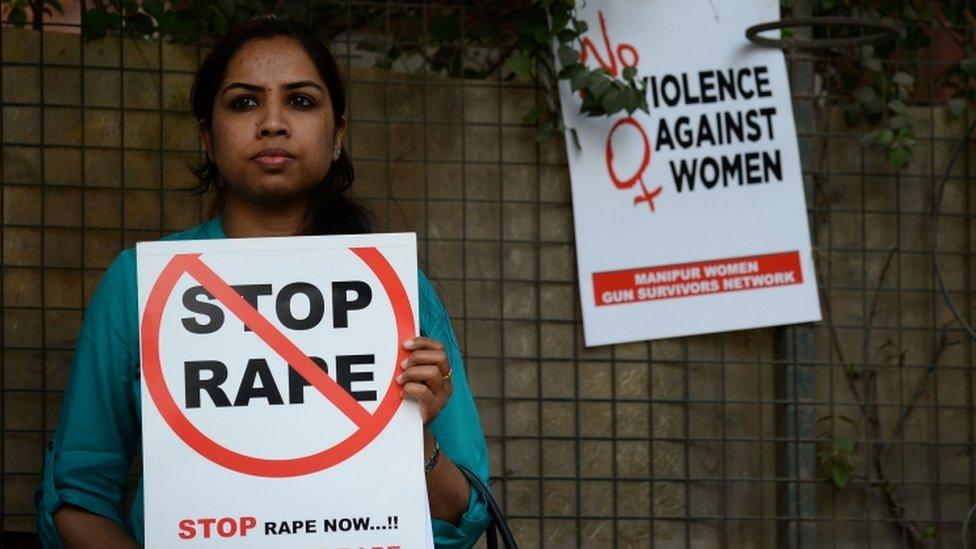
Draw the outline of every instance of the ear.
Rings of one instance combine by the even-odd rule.
[[[347,128],[347,118],[344,114],[337,124],[334,137],[333,144],[333,150],[341,146],[343,137],[345,132]]]
[[[206,152],[213,154],[212,135],[209,129],[208,129],[206,121],[202,120],[198,122],[197,129],[198,135],[200,139],[204,144]]]

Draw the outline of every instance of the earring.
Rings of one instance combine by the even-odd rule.
[[[337,161],[339,159],[341,152],[342,151],[338,148],[337,147],[334,151],[333,157],[333,161]]]

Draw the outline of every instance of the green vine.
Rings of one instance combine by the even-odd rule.
[[[580,63],[580,36],[587,31],[586,23],[576,18],[574,0],[525,0],[500,3],[487,0],[472,0],[461,10],[447,1],[429,0],[426,6],[409,5],[392,7],[351,3],[345,6],[322,2],[306,4],[305,0],[220,0],[216,2],[200,0],[96,0],[83,15],[83,32],[87,40],[121,34],[141,38],[162,37],[182,43],[223,34],[234,23],[260,13],[282,13],[308,20],[321,37],[330,42],[346,32],[360,36],[355,45],[358,51],[372,55],[376,66],[389,68],[399,63],[403,70],[425,70],[454,77],[519,79],[538,84],[543,91],[537,104],[522,120],[535,125],[538,140],[550,139],[564,131],[559,108],[558,81],[564,80],[583,97],[581,112],[588,116],[608,116],[624,110],[631,113],[638,109],[647,110],[645,80],[639,79],[635,69],[626,67],[618,79],[601,69],[591,69]],[[28,0],[1,0],[0,5],[24,15],[10,19],[16,25],[25,25]]]
[[[823,94],[827,104],[840,107],[849,126],[868,126],[860,141],[866,146],[878,150],[893,168],[902,168],[910,163],[918,139],[908,110],[912,105],[945,104],[951,117],[964,118],[968,107],[976,98],[973,79],[976,74],[976,48],[971,31],[976,22],[976,4],[968,0],[870,0],[855,2],[848,0],[812,0],[812,16],[843,16],[872,21],[895,23],[902,29],[896,39],[881,47],[864,46],[858,49],[836,48],[820,53],[817,74],[822,78]],[[861,30],[854,28],[813,28],[814,38],[856,37]],[[780,0],[785,17],[794,14],[796,0]],[[919,90],[915,82],[924,82],[927,89]],[[956,51],[944,52],[947,43]]]
[[[563,126],[558,106],[559,102],[558,80],[567,80],[572,92],[579,92],[582,97],[580,112],[588,116],[609,116],[625,110],[629,115],[639,109],[648,112],[646,97],[647,78],[638,78],[636,67],[624,67],[620,80],[601,68],[590,68],[581,63],[582,37],[588,30],[587,23],[576,18],[574,0],[540,0],[536,6],[544,10],[545,20],[538,13],[535,20],[527,19],[518,24],[518,46],[504,65],[518,78],[539,83],[545,91],[542,100],[523,118],[524,122],[536,124],[538,141],[544,141],[562,132]]]
[[[836,489],[841,490],[845,488],[851,480],[857,463],[856,448],[854,440],[849,436],[838,434],[832,437],[822,434],[820,438],[829,440],[829,446],[817,453],[818,462],[823,474],[831,479]],[[856,427],[855,421],[843,415],[838,414],[835,418],[843,420]],[[818,419],[818,424],[832,420],[836,416],[825,416]]]
[[[439,73],[452,77],[517,79],[538,85],[540,92],[537,103],[522,119],[535,126],[537,140],[546,140],[563,133],[558,90],[561,80],[582,97],[580,112],[587,116],[610,116],[620,112],[648,111],[646,98],[647,84],[634,67],[625,67],[617,77],[602,69],[585,66],[580,60],[583,36],[590,29],[576,16],[576,0],[470,0],[461,8],[447,0],[429,0],[423,5],[340,4],[299,0],[94,0],[83,15],[83,32],[88,40],[114,34],[189,42],[221,35],[234,23],[260,13],[281,13],[308,20],[321,37],[329,41],[356,36],[355,49],[371,57],[376,66]],[[950,115],[961,119],[976,96],[976,45],[971,30],[976,24],[976,4],[969,0],[810,0],[813,16],[843,16],[898,23],[903,30],[896,40],[882,47],[838,48],[821,53],[817,70],[825,103],[840,108],[848,125],[866,127],[861,143],[878,151],[894,169],[908,165],[918,138],[909,115],[910,106],[944,102]],[[43,4],[26,0],[0,0],[5,18],[15,26],[28,26],[28,13],[40,5],[47,14],[62,11],[58,0],[44,0]],[[858,28],[812,28],[813,37],[858,36]],[[780,0],[784,17],[793,15],[799,0]],[[957,52],[947,59],[935,48],[949,42]],[[935,55],[945,68],[933,73],[925,61]],[[921,93],[915,83],[925,82],[929,94]]]

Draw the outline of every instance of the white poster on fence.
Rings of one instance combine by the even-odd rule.
[[[635,66],[639,76],[647,76],[649,114],[641,111],[606,118],[579,115],[580,97],[563,81],[560,88],[565,125],[577,132],[580,148],[566,135],[572,187],[580,291],[587,346],[725,331],[820,320],[797,141],[784,57],[780,50],[753,46],[745,37],[746,27],[779,18],[779,0],[660,2],[634,2],[630,0],[589,0],[578,4],[578,13],[589,25],[582,39],[582,60],[589,68],[601,67],[619,77],[626,66]]]
[[[396,378],[406,354],[399,343],[418,334],[416,239],[414,234],[141,242],[137,247],[142,383],[143,448],[145,495],[145,539],[148,547],[403,547],[432,547],[423,464],[422,421],[415,402],[402,400]]]

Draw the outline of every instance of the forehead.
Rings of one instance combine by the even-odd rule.
[[[224,84],[237,81],[269,86],[301,80],[311,80],[325,85],[312,59],[301,45],[293,39],[286,37],[277,37],[267,39],[263,38],[250,40],[237,50],[228,64],[224,78]]]

